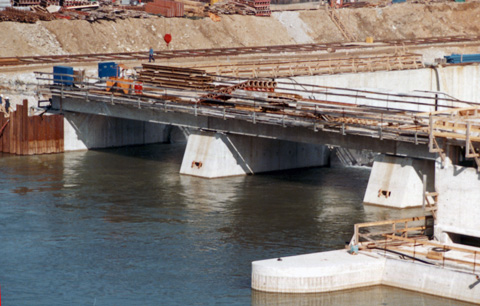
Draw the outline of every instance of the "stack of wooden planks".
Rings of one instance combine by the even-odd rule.
[[[214,88],[213,77],[206,74],[204,70],[166,66],[151,64],[143,64],[142,69],[139,74],[138,81],[142,82],[142,83],[160,87],[184,89],[191,89],[209,91]]]

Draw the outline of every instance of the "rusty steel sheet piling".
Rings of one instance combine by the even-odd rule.
[[[0,116],[0,128],[4,129],[0,131],[0,152],[21,155],[31,155],[55,153],[59,153],[64,152],[64,120],[63,115],[28,116],[28,103],[25,99],[22,105],[17,105],[16,111],[11,112],[9,117]]]

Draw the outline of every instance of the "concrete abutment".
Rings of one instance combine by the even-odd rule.
[[[154,123],[143,121],[120,118],[89,114],[72,112],[64,112],[64,143],[65,151],[70,151],[116,147],[134,145],[138,145],[171,142],[171,136],[180,137],[177,132],[172,130],[178,128],[162,124]]]

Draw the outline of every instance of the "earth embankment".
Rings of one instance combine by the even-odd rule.
[[[274,12],[271,17],[260,17],[233,15],[221,16],[221,22],[215,22],[208,18],[195,20],[186,18],[167,18],[154,17],[146,19],[130,19],[96,22],[60,20],[39,22],[32,24],[0,22],[0,57],[64,54],[126,52],[146,50],[151,46],[156,50],[226,47],[257,46],[305,43],[320,43],[345,41],[341,33],[330,19],[324,9],[319,10]],[[361,41],[370,36],[377,40],[448,36],[465,35],[478,35],[480,31],[480,3],[449,3],[421,4],[403,3],[380,8],[349,8],[337,10],[347,29]],[[168,47],[162,38],[167,32],[174,38]]]

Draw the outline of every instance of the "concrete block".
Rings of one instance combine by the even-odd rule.
[[[433,161],[401,157],[380,155],[375,158],[364,198],[364,203],[368,204],[384,206],[395,208],[417,207],[422,206],[423,200],[423,174],[427,174],[427,191],[434,192],[435,170]]]
[[[193,132],[189,137],[181,168],[180,173],[190,175],[208,178],[214,178],[290,169],[317,166],[324,166],[329,164],[329,149],[325,146],[254,137],[208,132]]]
[[[381,283],[385,261],[385,258],[373,256],[368,256],[363,254],[353,255],[349,254],[346,250],[338,250],[327,252],[310,254],[272,259],[258,261],[252,262],[252,288],[257,290],[269,292],[307,293],[318,292],[324,292],[354,288],[366,286],[377,285]]]

